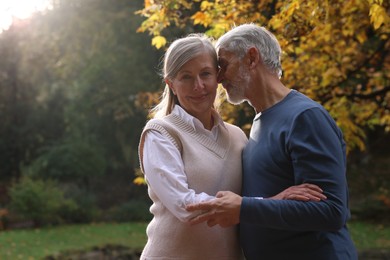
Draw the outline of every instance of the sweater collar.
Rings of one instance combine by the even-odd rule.
[[[182,120],[188,124],[195,130],[198,128],[202,128],[204,129],[203,125],[200,121],[200,120],[186,112],[181,106],[175,104],[174,108],[171,113],[181,118]],[[220,115],[213,108],[212,113],[212,115],[214,119],[214,125],[211,131],[212,131],[219,126],[226,128],[226,127]]]

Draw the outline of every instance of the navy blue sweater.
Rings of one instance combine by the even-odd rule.
[[[346,226],[350,213],[348,207],[348,191],[346,179],[346,162],[345,143],[340,130],[326,110],[320,105],[293,89],[283,100],[265,111],[254,119],[249,142],[243,153],[243,199],[240,215],[240,237],[241,245],[248,260],[267,259],[275,260],[282,259],[318,260],[357,259],[357,253]],[[306,202],[290,200],[272,200],[268,199],[260,200],[255,197],[270,197],[293,185],[298,185],[304,183],[310,183],[315,184],[322,188],[327,199],[320,202]]]

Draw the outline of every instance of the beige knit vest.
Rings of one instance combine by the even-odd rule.
[[[239,194],[241,190],[241,175],[242,171],[241,160],[241,152],[247,141],[246,136],[238,127],[225,123],[226,128],[219,126],[220,132],[216,141],[198,133],[178,116],[172,114],[161,119],[153,119],[148,122],[142,134],[139,149],[140,162],[142,170],[143,145],[145,133],[153,128],[171,140],[181,153],[188,182],[189,188],[198,193],[203,192],[213,195],[222,190],[229,190]],[[235,227],[229,228],[223,228],[216,226],[210,228],[205,223],[192,226],[186,223],[180,222],[161,202],[149,186],[148,193],[154,204],[149,208],[154,217],[147,229],[148,241],[144,249],[141,259],[231,259],[241,259],[241,251],[238,244],[237,231]]]

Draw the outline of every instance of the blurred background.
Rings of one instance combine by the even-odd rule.
[[[50,0],[9,1],[1,0],[0,5],[0,231],[0,252],[2,248],[1,238],[13,231],[81,224],[102,223],[146,223],[152,218],[148,210],[151,203],[139,169],[137,150],[140,134],[147,119],[148,110],[157,102],[163,87],[160,71],[161,58],[169,42],[192,32],[203,32],[216,39],[235,24],[254,22],[265,26],[275,33],[284,51],[282,62],[284,72],[282,80],[287,86],[298,90],[324,105],[342,129],[348,146],[348,166],[347,175],[350,187],[352,220],[361,223],[375,223],[384,229],[389,224],[390,214],[390,6],[389,1],[375,0],[331,0],[322,2],[297,0],[232,1],[138,0]],[[254,115],[252,108],[245,104],[235,107],[224,102],[220,110],[224,119],[248,131]],[[390,248],[390,233],[387,229],[386,238],[380,238],[375,246]],[[142,236],[140,245],[146,240]],[[54,252],[49,250],[40,255]],[[144,225],[139,232],[144,233]]]

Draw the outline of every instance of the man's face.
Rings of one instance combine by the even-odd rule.
[[[218,77],[218,82],[226,89],[228,101],[233,104],[239,104],[247,100],[245,93],[249,83],[250,78],[248,72],[238,56],[233,53],[222,48],[220,48],[218,52],[218,61],[220,69]]]

